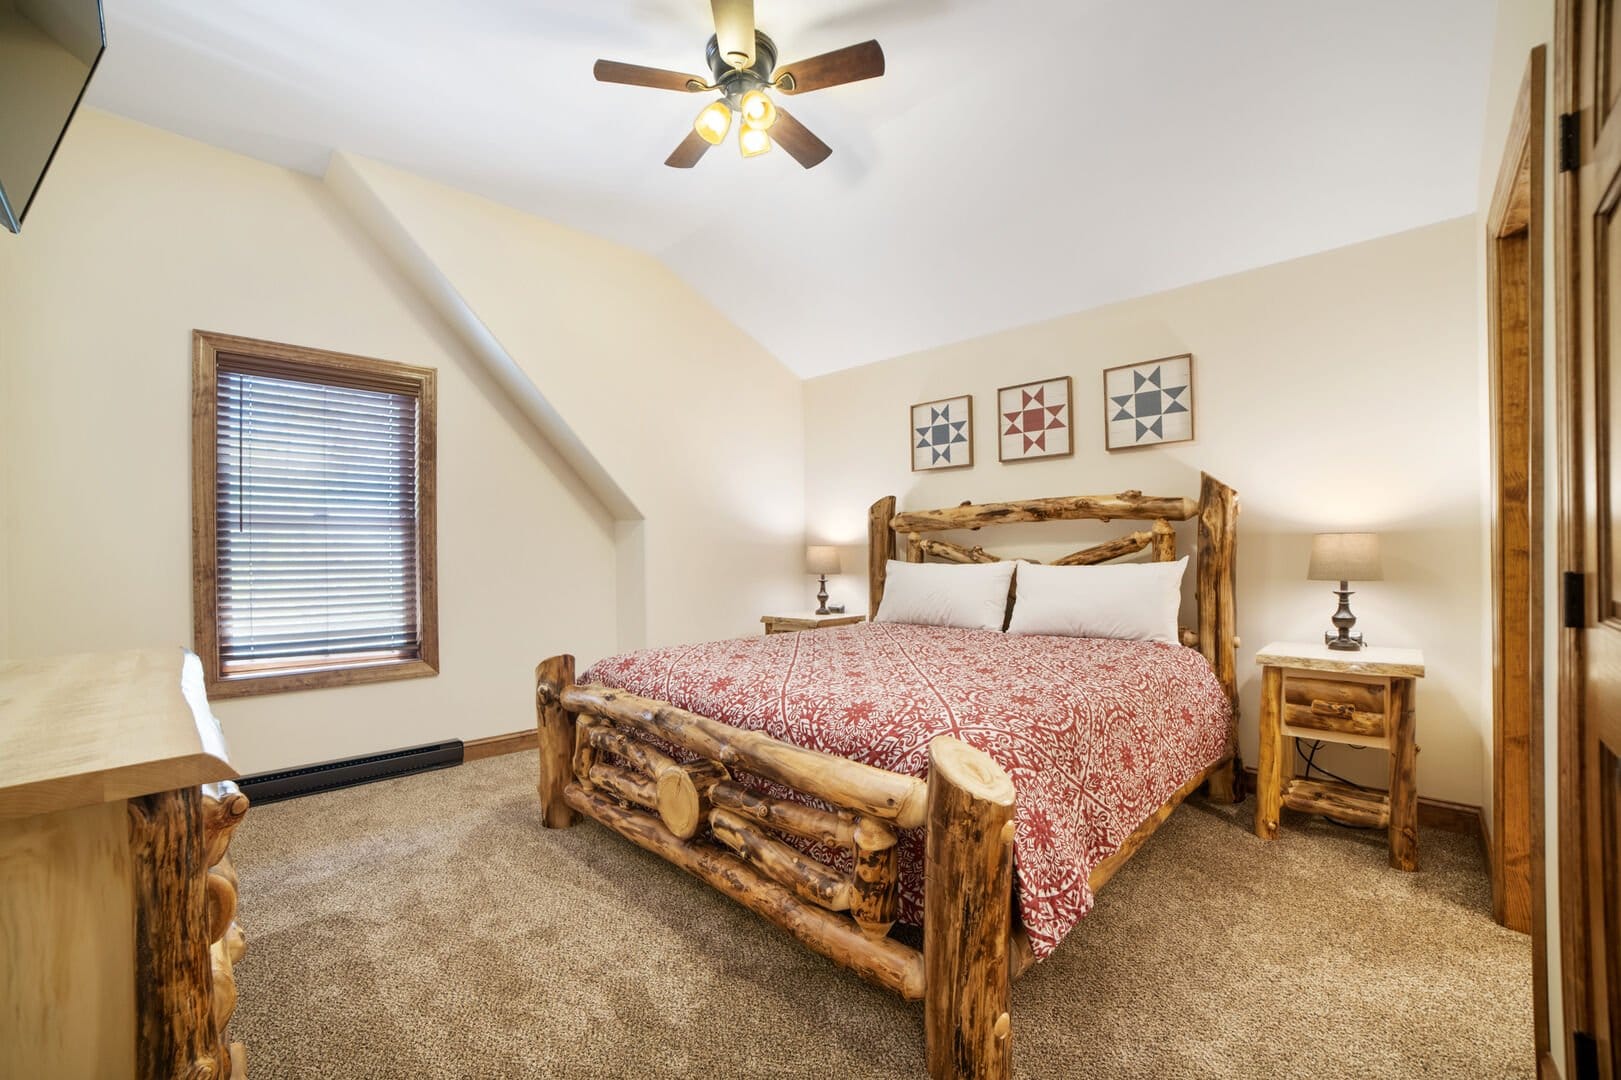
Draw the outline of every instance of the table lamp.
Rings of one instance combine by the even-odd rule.
[[[1314,534],[1307,579],[1337,581],[1338,607],[1331,620],[1338,632],[1325,631],[1325,643],[1330,649],[1356,651],[1364,646],[1363,635],[1349,632],[1357,620],[1349,607],[1349,581],[1382,581],[1378,535],[1373,533]]]
[[[833,546],[813,546],[806,548],[806,561],[807,573],[820,576],[820,590],[817,597],[820,605],[815,614],[822,615],[831,614],[828,604],[827,575],[840,573],[841,567],[838,549]]]

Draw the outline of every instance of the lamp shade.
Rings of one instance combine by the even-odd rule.
[[[752,127],[764,130],[770,128],[776,118],[776,108],[769,96],[758,89],[749,91],[743,95],[739,103],[744,122]]]
[[[723,101],[715,101],[706,106],[700,113],[694,123],[694,130],[707,142],[712,145],[717,145],[723,140],[730,129],[732,117],[731,108]]]
[[[806,550],[806,561],[807,573],[814,575],[835,575],[840,573],[841,567],[838,549],[833,546],[808,546]]]
[[[772,146],[771,140],[764,129],[745,124],[740,128],[739,137],[740,154],[746,158],[756,156],[768,152]]]
[[[1314,534],[1308,573],[1308,580],[1351,581],[1382,581],[1378,534],[1371,533]]]

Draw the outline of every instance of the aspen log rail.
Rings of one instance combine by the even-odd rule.
[[[545,826],[564,829],[584,814],[694,875],[835,962],[908,1000],[923,1000],[929,1077],[1004,1080],[1011,1074],[1010,982],[1032,962],[1028,940],[1014,922],[1012,883],[1016,801],[1012,780],[988,755],[948,735],[931,741],[928,780],[806,749],[612,687],[575,684],[575,658],[559,654],[536,668],[540,803]],[[1236,672],[1232,575],[1237,513],[1236,493],[1205,475],[1200,501],[1142,496],[1139,492],[991,504],[897,514],[893,496],[877,501],[870,512],[871,610],[876,611],[899,533],[908,538],[906,558],[989,563],[997,556],[920,534],[994,524],[1082,518],[1148,520],[1153,527],[1056,561],[1067,565],[1093,563],[1149,549],[1156,560],[1175,559],[1173,521],[1199,518],[1198,630],[1182,636],[1206,656],[1234,705],[1229,754],[1183,786],[1090,875],[1090,885],[1099,889],[1184,798],[1205,783],[1212,798],[1232,800],[1236,793]],[[897,829],[927,829],[923,946],[920,951],[888,935],[898,915]],[[851,869],[837,871],[772,834],[810,839],[849,851]],[[739,783],[738,773],[782,784],[823,804],[818,806],[767,796]],[[680,762],[659,746],[676,746],[694,759]]]

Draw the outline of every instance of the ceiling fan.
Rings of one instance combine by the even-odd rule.
[[[692,168],[711,145],[719,144],[731,130],[734,112],[739,116],[739,147],[744,158],[766,153],[776,142],[807,170],[827,159],[832,149],[774,102],[766,90],[774,89],[786,94],[798,94],[884,75],[885,59],[878,41],[872,40],[778,67],[775,42],[755,28],[753,0],[711,0],[716,32],[709,40],[705,55],[714,81],[674,71],[599,59],[593,69],[598,81],[692,93],[719,91],[721,97],[701,110],[689,134],[664,163],[675,168]]]

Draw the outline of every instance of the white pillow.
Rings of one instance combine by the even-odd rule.
[[[1003,630],[1014,566],[1011,562],[966,565],[910,563],[890,560],[887,565],[884,593],[874,621],[996,630]]]
[[[1088,566],[1051,566],[1023,563],[1018,565],[1016,601],[1008,628],[1010,634],[1067,636],[1179,642],[1178,625],[1182,579],[1189,559],[1184,557],[1176,561]]]

